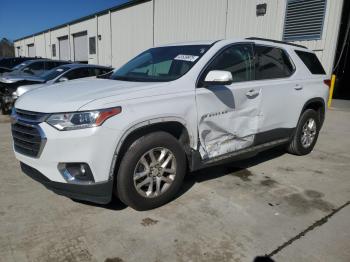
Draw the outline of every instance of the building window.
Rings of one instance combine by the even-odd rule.
[[[89,54],[96,54],[96,37],[90,37],[89,40]]]
[[[326,0],[316,0],[312,1],[308,0],[288,0],[287,4],[284,27],[283,40],[287,41],[308,40],[317,40],[321,39],[322,35],[326,5]]]
[[[56,44],[52,44],[52,56],[55,57],[56,57]]]

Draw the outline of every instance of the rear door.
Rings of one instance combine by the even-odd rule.
[[[219,52],[201,75],[196,90],[196,96],[198,119],[198,128],[200,143],[200,153],[203,159],[208,159],[249,147],[253,145],[255,135],[258,133],[260,125],[260,108],[261,102],[260,87],[254,83],[254,64],[253,45],[248,43],[229,45]],[[207,73],[212,70],[223,70],[231,72],[234,82],[230,85],[219,85],[206,87],[202,84]]]
[[[302,96],[302,87],[292,76],[295,70],[295,67],[288,54],[284,49],[272,46],[263,45],[255,44],[256,78],[256,84],[260,86],[262,99],[261,108],[262,113],[261,116],[261,128],[260,133],[257,137],[256,143],[260,144],[274,140],[281,139],[289,136],[294,126],[293,119],[298,108],[295,103],[298,101],[298,96]]]

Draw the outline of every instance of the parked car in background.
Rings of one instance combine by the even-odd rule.
[[[20,96],[29,91],[30,91],[57,83],[81,78],[90,77],[94,77],[107,74],[113,70],[113,68],[104,66],[89,64],[66,64],[53,69],[35,77],[33,77],[27,81],[23,81],[21,86],[17,87],[17,89],[11,94],[5,95],[3,96],[2,111],[5,112],[10,112],[14,103]],[[32,83],[37,82],[36,85]]]
[[[61,65],[68,64],[71,62],[67,61],[63,61],[44,59],[37,59],[35,60],[31,60],[25,61],[18,65],[14,67],[12,71],[7,73],[3,73],[0,77],[0,105],[3,113],[7,113],[9,112],[6,106],[10,101],[4,100],[12,97],[12,93],[16,90],[18,86],[25,84],[33,84],[38,83],[37,76],[46,72]]]
[[[0,61],[0,76],[2,73],[11,72],[13,69],[13,67],[17,66],[17,65],[26,61],[30,60],[39,59],[35,57],[13,57],[11,58],[1,58]]]
[[[314,147],[324,120],[330,81],[315,53],[303,46],[270,40],[249,38],[243,39],[183,43],[152,48],[142,53],[111,74],[110,78],[82,79],[38,89],[18,98],[12,116],[12,131],[15,155],[20,162],[23,172],[55,192],[72,198],[107,204],[114,193],[126,204],[138,210],[145,210],[161,206],[175,197],[187,172],[221,163],[250,157],[266,149],[284,145],[288,152],[298,155],[307,155]]]

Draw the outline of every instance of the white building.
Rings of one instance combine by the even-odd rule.
[[[321,60],[327,72],[331,73],[335,57],[343,4],[343,0],[142,0],[129,3],[84,17],[35,34],[15,40],[16,56],[38,56],[46,58],[72,60],[118,67],[140,52],[153,46],[176,42],[210,39],[218,39],[250,36],[280,40],[295,41],[315,51]]]

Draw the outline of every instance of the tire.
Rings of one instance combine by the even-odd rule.
[[[187,168],[186,156],[182,147],[176,138],[165,132],[154,132],[141,137],[135,140],[130,146],[123,157],[119,167],[114,194],[118,196],[123,203],[137,210],[149,210],[163,205],[173,199],[178,192],[182,184]],[[166,168],[162,169],[162,164]],[[140,185],[146,181],[143,186]],[[152,161],[151,156],[154,156]],[[157,182],[160,185],[157,187]],[[140,177],[137,179],[133,178]]]
[[[292,154],[301,156],[302,155],[306,155],[310,153],[313,149],[316,143],[319,133],[321,126],[318,113],[314,110],[310,109],[306,109],[301,115],[296,129],[291,141],[287,148],[287,151]],[[304,132],[304,128],[305,128],[308,122],[310,128],[313,122],[315,126],[308,131]],[[314,129],[314,131],[311,131],[311,129]]]

